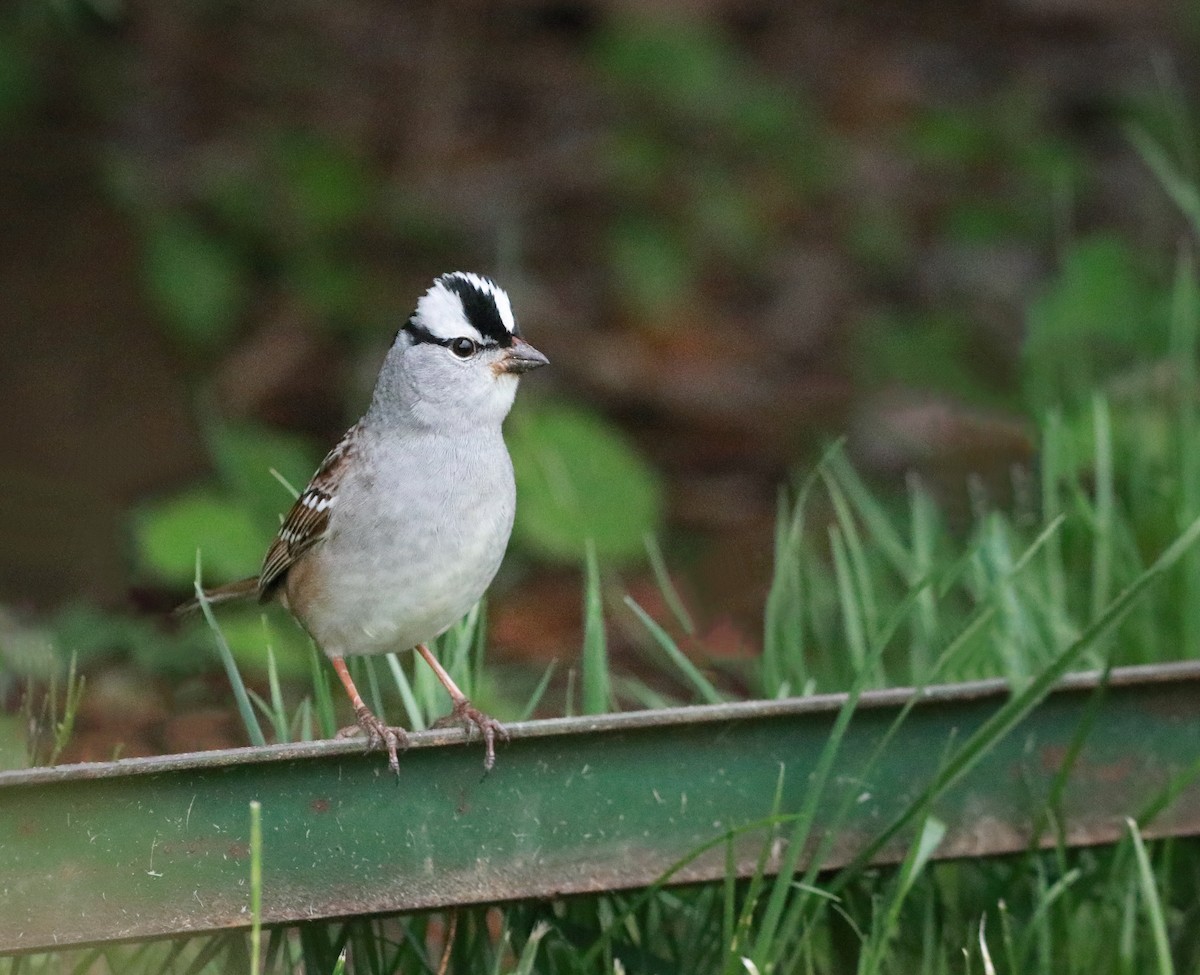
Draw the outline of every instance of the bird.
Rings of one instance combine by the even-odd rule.
[[[347,668],[345,657],[415,649],[434,671],[454,704],[443,721],[478,727],[485,742],[485,771],[495,766],[495,738],[506,734],[499,722],[475,708],[431,652],[428,644],[462,618],[481,598],[498,571],[512,532],[516,502],[513,466],[501,431],[522,375],[550,361],[522,337],[508,294],[488,276],[457,270],[437,277],[397,332],[384,359],[367,410],[331,450],[285,516],[256,576],[203,591],[212,604],[242,598],[281,602],[331,661],[353,707],[356,723],[338,734],[366,733],[368,750],[385,747],[391,772],[399,773],[398,752],[408,746],[404,729],[389,726],[366,706]],[[196,608],[199,596],[180,609]]]

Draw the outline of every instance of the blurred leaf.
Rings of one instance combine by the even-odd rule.
[[[358,330],[376,326],[369,315],[364,314],[364,306],[369,286],[362,268],[347,261],[339,261],[322,254],[292,255],[285,272],[288,284],[308,308],[312,309],[323,322],[336,326],[349,327]]]
[[[566,405],[540,404],[536,409],[524,408],[515,412],[510,424],[508,440],[516,474],[518,502],[514,537],[540,555],[573,563],[583,558],[589,538],[601,559],[629,559],[642,557],[644,534],[656,531],[662,518],[662,488],[657,475],[616,428],[594,414]]]
[[[254,160],[222,157],[218,162],[207,166],[198,173],[197,191],[204,204],[215,217],[236,236],[239,241],[268,246],[276,231],[277,203],[275,196],[262,188],[268,179]]]
[[[311,673],[309,639],[301,628],[282,614],[266,614],[263,607],[251,602],[236,607],[223,608],[220,617],[220,629],[241,671],[253,675],[263,675],[267,669],[267,645],[271,647],[279,677],[290,680],[306,680]]]
[[[196,551],[200,549],[205,582],[219,582],[247,576],[256,571],[273,536],[275,525],[255,515],[250,507],[214,489],[202,487],[143,509],[135,514],[134,535],[139,568],[164,582],[189,589],[195,576]]]
[[[373,189],[370,173],[363,162],[343,147],[326,139],[292,135],[279,140],[278,159],[295,218],[302,227],[316,235],[326,235],[348,228],[365,213],[371,200]]]
[[[148,621],[108,612],[87,604],[76,604],[62,608],[53,621],[55,643],[64,657],[74,654],[80,665],[86,667],[96,660],[109,656],[119,656],[141,643],[153,629]]]
[[[0,131],[14,125],[29,114],[41,95],[41,79],[33,60],[28,53],[28,44],[16,32],[6,25],[0,33]]]
[[[292,485],[301,490],[313,474],[321,458],[308,440],[259,425],[221,423],[210,430],[210,451],[223,482],[240,501],[244,501],[251,512],[271,524],[270,518],[289,509],[293,499],[270,472],[275,469]]]
[[[147,239],[144,272],[150,297],[170,328],[187,341],[200,345],[216,345],[229,336],[246,301],[248,288],[245,272],[234,249],[227,243],[209,235],[185,220],[175,219],[151,228]]]
[[[612,172],[612,177],[623,193],[632,197],[649,197],[664,187],[675,174],[676,150],[660,132],[629,129],[614,133],[605,144],[606,161]]]
[[[759,79],[747,79],[737,88],[738,100],[737,110],[730,121],[736,133],[754,149],[790,154],[798,152],[797,139],[806,135],[814,135],[818,124],[816,119],[809,111],[801,112],[801,107],[793,93],[781,86]],[[817,143],[817,139],[805,138],[802,141]]]
[[[1033,188],[1038,195],[1053,193],[1080,184],[1086,176],[1087,168],[1077,149],[1064,140],[1039,133],[1036,137],[1017,141],[1013,147],[1014,163],[1023,179],[1033,184]]]
[[[661,22],[648,19],[635,19],[612,26],[600,34],[595,50],[600,67],[612,80],[641,95],[648,96],[675,113],[694,118],[707,119],[729,105],[731,88],[736,76],[736,64],[731,47],[718,36],[701,25]]]
[[[1129,366],[1132,361],[1165,355],[1168,345],[1168,303],[1166,290],[1154,282],[1128,243],[1116,237],[1099,235],[1077,240],[1068,251],[1057,276],[1031,306],[1024,350],[1027,392],[1037,404],[1087,399],[1095,386]]]
[[[617,292],[628,310],[650,322],[658,321],[682,296],[692,281],[694,261],[681,240],[665,222],[643,217],[628,217],[615,221],[609,231],[609,262],[616,281]]]
[[[894,274],[899,278],[910,274],[908,267],[915,245],[914,217],[903,208],[886,206],[875,200],[861,199],[856,202],[852,221],[847,232],[846,244],[857,262],[879,274]]]
[[[1140,326],[1148,324],[1153,317],[1150,311],[1152,293],[1147,278],[1130,246],[1118,237],[1098,235],[1078,240],[1068,250],[1056,279],[1033,306],[1027,346],[1032,353],[1047,344],[1074,343],[1083,338],[1139,339]]]
[[[856,358],[865,368],[867,382],[875,385],[896,383],[916,389],[949,393],[969,402],[979,403],[996,399],[998,384],[993,376],[985,376],[973,366],[972,331],[969,323],[952,314],[914,316],[880,315],[866,321],[858,337],[862,350]]]
[[[1028,238],[1048,229],[1051,213],[1046,207],[1032,208],[1015,201],[983,197],[972,196],[953,202],[941,218],[942,230],[953,241],[968,244],[988,244],[1015,238]]]
[[[725,174],[709,170],[696,173],[691,215],[694,239],[703,242],[701,246],[716,254],[721,261],[751,261],[763,252],[769,237],[768,225],[763,216],[761,205],[751,197],[751,191],[745,186],[729,180]]]
[[[907,150],[922,163],[947,167],[964,167],[995,160],[1000,151],[997,125],[972,109],[954,106],[925,110],[916,116],[907,134]]]
[[[816,112],[797,97],[795,89],[759,75],[750,60],[725,36],[702,23],[633,18],[613,24],[600,33],[595,49],[596,62],[606,78],[636,98],[654,103],[657,139],[670,146],[673,134],[663,122],[683,122],[717,136],[728,145],[752,153],[757,161],[782,169],[796,187],[806,189],[818,184],[825,177],[827,140]],[[632,161],[650,162],[652,157],[643,153]],[[684,151],[683,166],[693,158]]]
[[[765,79],[749,79],[735,89],[737,97],[729,123],[734,133],[757,158],[765,156],[790,179],[791,187],[804,193],[826,186],[830,176],[834,142],[822,123],[818,112],[791,89]]]
[[[148,618],[129,616],[80,603],[63,607],[51,622],[59,660],[65,661],[74,655],[83,669],[105,658],[122,659],[130,657],[146,671],[179,675],[199,672],[211,666],[211,639],[204,628],[184,627],[172,633]]]

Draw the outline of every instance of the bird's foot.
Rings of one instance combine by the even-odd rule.
[[[509,735],[501,723],[473,706],[470,701],[464,698],[456,704],[450,713],[435,721],[431,727],[438,728],[460,725],[465,728],[469,736],[473,727],[478,728],[484,738],[485,746],[485,758],[484,765],[485,771],[490,771],[495,765],[495,741],[497,737],[508,741]]]
[[[387,725],[370,711],[365,705],[356,710],[357,723],[337,731],[336,737],[341,738],[354,736],[360,733],[366,733],[368,751],[382,747],[387,750],[389,770],[399,776],[398,752],[408,749],[408,736],[404,729]]]

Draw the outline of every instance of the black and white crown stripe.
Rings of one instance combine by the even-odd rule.
[[[467,272],[454,272],[440,276],[419,300],[412,316],[403,327],[415,341],[446,345],[455,338],[466,337],[480,345],[511,346],[514,337],[520,334],[507,293],[487,277]]]

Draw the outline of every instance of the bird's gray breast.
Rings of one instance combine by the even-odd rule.
[[[321,555],[326,568],[338,570],[325,576],[326,619],[339,621],[324,636],[313,634],[326,652],[335,652],[328,644],[341,644],[342,653],[373,653],[402,650],[434,638],[463,616],[480,598],[498,570],[511,533],[515,506],[515,490],[510,459],[498,429],[495,436],[449,437],[432,433],[375,443],[339,492]]]

